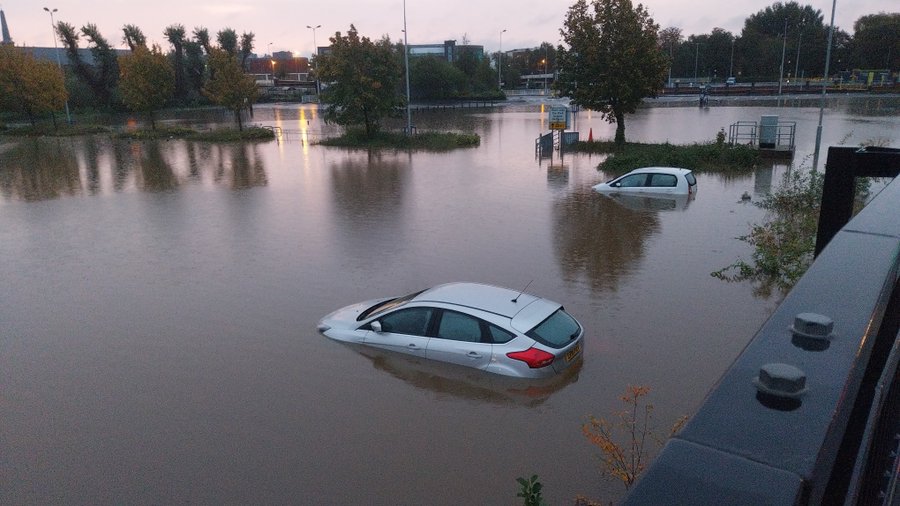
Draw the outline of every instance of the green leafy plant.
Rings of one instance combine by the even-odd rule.
[[[523,506],[547,506],[542,497],[542,490],[543,486],[539,480],[536,474],[529,479],[526,479],[522,477],[515,479],[520,486],[520,491],[516,496],[524,499]]]

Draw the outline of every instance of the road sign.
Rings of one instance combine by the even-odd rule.
[[[549,128],[552,130],[566,130],[569,125],[569,108],[562,106],[552,106],[549,111]]]

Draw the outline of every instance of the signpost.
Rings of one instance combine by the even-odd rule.
[[[566,130],[569,126],[569,108],[562,106],[554,106],[550,108],[549,115],[549,126],[550,130],[557,130],[561,131]]]

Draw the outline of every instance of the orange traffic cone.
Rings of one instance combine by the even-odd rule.
[[[593,142],[592,129],[593,128],[589,129],[589,133],[588,142]]]

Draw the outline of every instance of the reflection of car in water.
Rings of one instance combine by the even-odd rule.
[[[583,347],[583,328],[560,304],[529,294],[495,286],[473,283],[448,283],[402,297],[372,300],[345,307],[326,316],[319,322],[318,329],[326,336],[339,341],[357,343],[429,359],[457,364],[503,375],[525,378],[549,377],[564,371],[581,358]]]
[[[595,191],[603,193],[621,193],[640,194],[651,193],[673,195],[689,195],[697,192],[697,181],[692,172],[688,169],[669,167],[646,167],[637,169],[606,182],[592,186]]]
[[[601,198],[606,198],[630,210],[639,211],[684,211],[694,199],[696,194],[684,195],[672,195],[648,193],[635,194],[621,193],[603,193]]]
[[[463,399],[502,405],[515,405],[529,407],[540,405],[555,393],[577,381],[583,362],[580,357],[562,373],[548,378],[516,378],[492,374],[484,374],[480,371],[451,364],[433,361],[410,355],[396,353],[359,344],[341,343],[370,360],[374,368],[385,372],[415,387],[441,395],[447,395]]]

